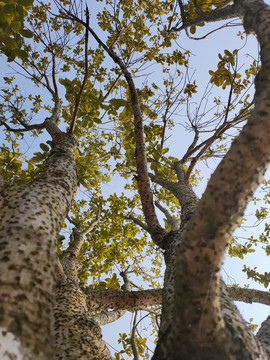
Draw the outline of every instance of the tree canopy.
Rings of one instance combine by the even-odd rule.
[[[21,261],[27,263],[27,273],[37,280],[39,276],[46,278],[47,286],[55,301],[50,310],[56,332],[53,351],[55,358],[76,359],[104,359],[151,358],[155,347],[149,344],[150,337],[157,344],[154,359],[179,359],[175,354],[183,353],[183,359],[187,359],[185,346],[191,350],[195,360],[202,349],[207,349],[205,359],[222,348],[229,326],[241,328],[241,343],[249,343],[244,351],[266,354],[260,344],[266,345],[264,327],[258,332],[259,346],[254,335],[256,324],[246,322],[241,318],[230,299],[248,303],[257,302],[270,306],[269,273],[249,263],[250,256],[259,253],[266,263],[270,252],[268,215],[270,194],[268,177],[263,176],[270,159],[267,90],[270,85],[268,70],[270,25],[266,24],[263,30],[258,25],[270,11],[262,1],[235,1],[109,0],[86,4],[75,0],[32,1],[28,0],[10,1],[0,1],[0,39],[1,63],[6,70],[1,87],[0,124],[2,130],[0,152],[1,193],[4,237],[16,238],[14,231],[25,233],[23,242],[11,246],[11,258],[3,245],[2,265],[22,257]],[[119,350],[109,352],[104,343],[92,341],[90,347],[99,349],[95,355],[85,344],[69,343],[62,328],[76,327],[78,339],[99,334],[100,326],[118,320],[127,311],[131,311],[132,325],[119,334]],[[236,48],[225,48],[211,60],[203,75],[193,68],[194,55],[188,45],[211,37],[214,46],[219,33],[225,34],[228,28],[235,30],[228,33],[238,39]],[[236,283],[224,284],[220,274],[225,254],[243,260],[243,271],[253,289]],[[260,57],[256,49],[246,57],[246,44],[249,32],[256,33],[261,48]],[[47,248],[46,239],[38,251],[29,247],[28,255],[20,255],[35,238],[51,239]],[[49,360],[45,337],[39,350],[33,345],[33,354]],[[29,316],[14,318],[22,328],[32,321]],[[31,282],[18,281],[27,295],[32,292]],[[237,347],[229,359],[241,359],[245,353]],[[216,348],[208,344],[201,332],[208,332]],[[16,272],[20,267],[10,265],[1,272]],[[16,293],[18,306],[26,303],[21,293]],[[80,291],[86,298],[79,304],[74,300]],[[224,328],[221,318],[229,325],[220,338],[216,334]],[[251,213],[244,215],[245,208],[251,200]],[[24,219],[16,229],[17,216]],[[26,204],[16,207],[22,199],[28,199]],[[177,341],[175,332],[183,337],[183,341]],[[63,308],[68,303],[71,309],[70,313]],[[192,342],[201,344],[194,351]],[[33,221],[38,230],[32,234]],[[43,328],[50,329],[49,319]],[[87,319],[82,316],[87,306]],[[42,210],[43,203],[51,210]],[[143,322],[147,328],[147,332],[140,326]],[[230,330],[232,339],[237,335]],[[258,14],[252,19],[251,12]],[[41,264],[43,255],[47,260]]]

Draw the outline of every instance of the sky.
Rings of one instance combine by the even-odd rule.
[[[246,41],[241,40],[237,35],[237,31],[242,31],[241,21],[237,20],[239,26],[223,29],[210,35],[204,39],[199,41],[188,39],[183,31],[179,36],[175,45],[187,49],[191,52],[190,66],[194,79],[198,79],[198,94],[190,105],[190,109],[195,111],[197,105],[195,101],[199,102],[202,94],[209,80],[209,70],[214,70],[218,61],[218,53],[223,54],[224,49],[231,51],[245,46],[241,51],[241,64],[245,65],[252,60],[251,56],[258,59],[258,47],[256,39],[253,35],[249,35]],[[241,271],[244,261],[236,258],[231,259],[226,255],[223,272],[225,281],[230,284],[238,284],[243,285],[248,283],[245,276]],[[182,125],[178,125],[174,129],[167,143],[170,148],[170,154],[179,157],[183,154],[183,149],[188,147],[192,138],[191,134],[185,131]],[[104,338],[110,346],[119,349],[117,341],[118,337],[117,331],[128,332],[125,325],[131,326],[130,315],[122,317],[118,322],[103,327]],[[255,304],[250,305],[241,303],[237,303],[238,307],[241,313],[247,320],[252,317],[254,318],[254,323],[260,323],[269,315],[269,311],[266,306]],[[268,260],[262,252],[258,251],[255,255],[245,257],[245,262],[257,267],[261,272],[269,271]],[[206,180],[209,178],[217,163],[201,164],[200,168],[202,174]],[[119,187],[119,178],[115,178],[110,184],[104,186],[104,191],[108,193],[112,191],[121,191]],[[202,36],[221,25],[218,22],[198,30],[195,36]],[[205,181],[196,189],[196,193],[201,196],[208,181]],[[249,229],[239,229],[237,232],[238,236],[246,236],[250,233]],[[182,122],[186,115],[186,107],[180,110],[179,123]],[[254,206],[251,204],[246,211],[247,216],[254,211]],[[255,287],[260,289],[265,290],[262,286],[252,283],[251,288]],[[93,2],[91,2],[90,11],[94,14]],[[92,14],[91,21],[95,29],[95,20]],[[30,140],[25,145],[26,149],[32,145]],[[34,145],[38,148],[39,141],[34,139]],[[155,78],[162,75],[155,72],[153,75]],[[259,228],[257,228],[253,234],[259,234]],[[0,63],[2,70],[3,60],[0,58]],[[7,68],[7,74],[13,71]],[[33,85],[33,94],[36,90]],[[270,178],[269,171],[266,176]],[[106,38],[106,34],[103,34],[103,38]],[[220,95],[215,93],[213,96]]]

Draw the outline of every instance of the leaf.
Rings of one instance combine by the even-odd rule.
[[[193,24],[190,28],[190,30],[191,34],[195,34],[196,32],[196,26],[194,25]]]
[[[27,29],[23,29],[18,32],[24,37],[27,38],[32,38],[34,34],[33,33],[31,30]]]
[[[45,152],[48,152],[50,150],[49,146],[43,143],[42,143],[39,145],[41,149]]]

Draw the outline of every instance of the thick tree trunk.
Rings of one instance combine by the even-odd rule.
[[[100,326],[91,318],[91,314],[88,310],[86,296],[80,289],[77,283],[67,279],[58,284],[56,290],[56,299],[54,312],[55,316],[55,350],[54,359],[61,360],[111,360],[112,358],[110,353],[102,337]]]
[[[164,298],[163,308],[168,312],[168,307],[173,308],[171,317],[167,317],[161,327],[158,345],[153,359],[181,359],[185,360],[220,359],[240,360],[245,359],[269,359],[261,344],[247,328],[243,320],[229,298],[221,282],[220,273],[225,252],[232,233],[242,217],[245,208],[253,193],[260,182],[270,160],[270,105],[269,101],[270,85],[270,48],[269,44],[270,32],[270,8],[259,0],[250,0],[246,1],[238,0],[233,7],[244,20],[245,29],[256,33],[261,46],[262,68],[256,79],[255,108],[247,124],[238,138],[211,178],[205,193],[199,203],[181,238],[176,234],[173,243],[178,244],[174,279],[164,284],[164,292],[170,295]],[[170,292],[165,289],[175,289]]]
[[[75,163],[75,141],[69,136],[57,130],[54,136],[54,148],[41,174],[31,183],[20,185],[6,183],[2,184],[0,196],[1,201],[0,214],[0,238],[1,254],[0,271],[1,287],[0,292],[1,336],[0,359],[16,359],[47,360],[53,358],[53,300],[54,274],[57,262],[56,245],[56,237],[60,230],[77,190],[77,175]]]
[[[57,275],[56,280],[54,314],[55,346],[54,360],[59,360],[112,360],[111,354],[102,338],[101,330],[99,325],[91,316],[93,311],[89,305],[87,295],[80,287],[78,283],[78,270],[80,266],[76,256],[77,256],[84,241],[83,234],[92,228],[91,225],[86,231],[81,232],[75,227],[73,231],[72,238],[68,248],[63,252],[59,258]]]

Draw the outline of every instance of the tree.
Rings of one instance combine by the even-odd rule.
[[[255,337],[231,300],[257,301],[270,305],[270,293],[251,289],[227,287],[221,279],[222,262],[228,247],[231,255],[240,256],[252,250],[253,238],[239,247],[232,239],[233,230],[241,224],[245,208],[262,181],[270,159],[269,130],[269,65],[270,7],[260,0],[210,1],[191,1],[174,5],[173,1],[107,1],[106,7],[97,12],[96,17],[101,33],[94,30],[90,16],[94,11],[75,1],[55,0],[52,5],[37,1],[27,17],[28,26],[35,36],[23,46],[30,56],[14,62],[18,74],[23,73],[35,86],[36,94],[20,92],[16,76],[4,76],[0,124],[5,132],[1,153],[1,227],[1,356],[5,359],[113,359],[102,337],[100,326],[118,319],[127,310],[135,312],[133,328],[130,335],[122,334],[121,340],[128,355],[147,357],[144,340],[136,335],[136,310],[148,309],[153,322],[159,317],[158,306],[163,303],[157,343],[153,359],[268,359],[270,352],[268,336],[270,318],[266,319]],[[210,71],[210,82],[215,89],[221,87],[227,94],[226,104],[217,97],[213,99],[215,106],[210,120],[197,112],[194,117],[187,111],[188,128],[195,136],[180,159],[168,154],[166,135],[175,124],[173,117],[184,103],[188,104],[197,92],[197,84],[188,75],[190,51],[184,52],[173,45],[182,30],[196,34],[198,25],[237,17],[242,19],[246,34],[254,31],[260,44],[260,65],[255,59],[243,73],[238,66],[238,50],[225,50],[215,71]],[[200,200],[193,189],[201,179],[197,168],[198,162],[222,157]],[[163,83],[156,80],[149,85],[137,76],[153,64],[161,67],[165,77]],[[113,177],[121,175],[124,192],[105,195],[104,185]],[[25,145],[31,140],[39,141],[40,150],[27,155]],[[161,274],[161,255],[165,261],[164,285],[162,290],[154,277]],[[267,276],[248,269],[247,274],[268,286]],[[256,74],[254,100],[250,101],[248,90]],[[145,289],[135,289],[138,276],[143,278]],[[261,219],[266,217],[267,209],[262,207],[255,215]],[[267,227],[265,233],[266,255],[269,251]],[[44,89],[52,97],[47,102]],[[163,224],[156,210],[164,215]],[[209,96],[206,89],[202,102]],[[124,283],[120,289],[120,277]],[[233,140],[229,149],[230,136]]]

